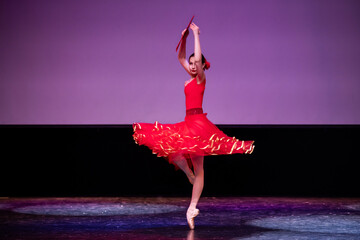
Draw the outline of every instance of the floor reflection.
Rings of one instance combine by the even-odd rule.
[[[195,220],[195,230],[189,230],[185,216],[188,199],[180,198],[33,198],[19,199],[0,199],[0,239],[78,239],[174,239],[295,239],[360,239],[360,199],[317,199],[295,198],[203,198],[198,206],[201,212]]]

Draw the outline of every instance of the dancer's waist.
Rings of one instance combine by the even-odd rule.
[[[187,109],[186,112],[186,116],[198,114],[203,114],[203,109],[201,108],[190,108],[192,109]]]

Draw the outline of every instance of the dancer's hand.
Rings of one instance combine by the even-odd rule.
[[[188,29],[184,29],[182,32],[182,36],[183,38],[187,38],[187,37],[189,34],[189,30]]]
[[[198,26],[193,22],[192,22],[190,26],[190,27],[193,31],[194,34],[200,34],[200,31]]]

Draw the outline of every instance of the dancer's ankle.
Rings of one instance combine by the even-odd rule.
[[[190,203],[189,208],[189,209],[193,209],[191,210],[196,209],[196,205],[198,204],[194,203]]]

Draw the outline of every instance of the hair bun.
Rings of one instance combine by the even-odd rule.
[[[210,62],[208,62],[205,58],[205,68],[206,70],[210,68]]]

